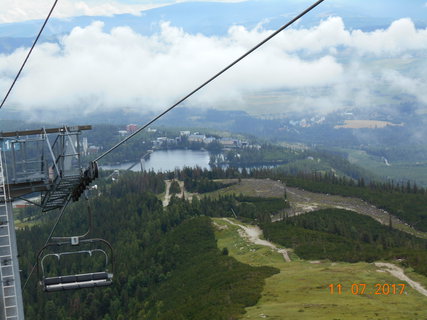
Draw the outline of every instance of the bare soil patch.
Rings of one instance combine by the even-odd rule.
[[[233,222],[230,219],[224,218],[224,220],[231,224],[239,227],[240,228],[239,233],[242,237],[247,239],[251,242],[258,245],[265,246],[269,247],[278,252],[282,254],[283,257],[286,262],[290,262],[291,261],[288,254],[287,250],[282,248],[278,248],[272,243],[266,240],[260,239],[262,235],[262,230],[257,226],[247,226]]]
[[[300,189],[291,187],[287,187],[286,189],[291,208],[288,213],[289,216],[293,216],[305,213],[322,209],[331,208],[350,210],[363,215],[367,215],[384,225],[389,225],[391,216],[392,227],[419,237],[426,238],[427,234],[413,229],[407,224],[383,209],[380,209],[358,198],[346,197],[319,193],[315,193]]]

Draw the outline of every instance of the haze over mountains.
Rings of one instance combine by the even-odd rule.
[[[189,33],[201,33],[207,35],[220,35],[226,33],[231,25],[242,25],[251,29],[261,22],[265,23],[266,28],[274,28],[283,24],[285,18],[291,17],[308,5],[311,1],[250,0],[236,3],[210,2],[185,2],[143,11],[140,16],[125,14],[110,16],[83,16],[64,19],[53,18],[44,32],[44,38],[47,39],[53,36],[68,33],[76,26],[84,27],[89,25],[94,21],[104,21],[106,32],[117,26],[129,26],[136,32],[147,35],[159,31],[158,21],[170,21],[172,25],[182,28]],[[341,16],[348,28],[359,28],[363,30],[369,30],[387,27],[392,21],[404,17],[410,17],[418,27],[425,27],[427,23],[427,7],[424,0],[402,1],[398,0],[388,1],[381,0],[352,2],[347,0],[325,1],[314,13],[302,19],[299,26],[312,26],[328,16]],[[33,38],[40,25],[40,19],[22,22],[0,24],[0,38],[24,38]]]
[[[111,16],[56,18],[51,20],[9,103],[7,117],[25,112],[27,118],[36,119],[42,114],[48,119],[57,119],[58,115],[51,112],[59,108],[64,111],[60,116],[65,119],[116,111],[132,113],[150,114],[166,107],[238,56],[311,3],[307,1],[252,0],[234,3],[196,2],[179,3],[142,12],[140,16],[125,14]],[[425,64],[427,36],[427,7],[424,0],[402,1],[360,1],[356,4],[349,1],[338,0],[325,2],[300,21],[291,29],[188,102],[188,107],[242,110],[256,116],[280,117],[291,112],[327,113],[357,109],[380,110],[393,118],[399,117],[401,111],[418,114],[426,112],[427,96]],[[42,21],[25,21],[17,23],[0,24],[0,92],[7,88],[25,52],[22,47],[30,44]]]

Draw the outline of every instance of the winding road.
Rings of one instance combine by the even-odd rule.
[[[419,283],[410,279],[409,277],[405,275],[403,269],[402,269],[395,265],[390,263],[376,262],[375,261],[375,266],[380,267],[382,271],[383,270],[388,272],[392,275],[400,280],[407,282],[412,288],[420,293],[425,296],[427,296],[427,290]]]

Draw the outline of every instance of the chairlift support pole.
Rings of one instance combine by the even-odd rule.
[[[24,312],[20,276],[19,272],[18,253],[16,241],[16,237],[13,214],[12,200],[9,195],[5,177],[2,155],[2,151],[0,151],[0,281],[0,296],[1,294],[0,303],[0,320],[24,320]]]

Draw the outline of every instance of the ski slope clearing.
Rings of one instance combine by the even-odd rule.
[[[291,206],[290,216],[297,215],[321,209],[332,208],[343,209],[356,212],[360,214],[369,216],[384,225],[389,225],[390,219],[391,217],[392,227],[394,228],[422,238],[427,238],[427,233],[416,230],[412,228],[404,222],[382,209],[380,209],[358,198],[347,197],[310,192],[302,189],[287,187],[286,189],[288,198],[290,202]]]
[[[333,208],[350,210],[363,215],[367,215],[385,225],[389,225],[391,216],[393,228],[403,231],[421,238],[427,238],[427,233],[416,230],[386,211],[378,208],[360,199],[356,198],[310,192],[302,189],[290,187],[286,187],[279,181],[268,179],[242,179],[239,184],[236,179],[225,179],[220,181],[226,183],[236,182],[236,184],[214,192],[205,195],[214,196],[220,194],[241,194],[249,196],[262,197],[283,197],[286,189],[286,194],[292,208],[287,212],[289,216],[297,215],[321,209]],[[283,215],[278,215],[272,220],[280,220]]]
[[[305,261],[298,258],[293,252],[289,251],[291,262],[286,262],[281,254],[269,246],[254,243],[241,226],[251,230],[252,226],[244,224],[234,219],[228,218],[213,218],[217,242],[219,249],[228,248],[229,255],[240,261],[255,266],[272,266],[279,269],[280,273],[267,278],[261,298],[255,306],[246,308],[246,313],[240,318],[245,319],[393,319],[427,319],[426,301],[427,297],[411,287],[408,281],[403,294],[375,295],[375,284],[392,284],[405,283],[406,280],[400,279],[387,272],[378,272],[383,270],[383,264],[376,265],[372,263],[348,263],[324,261]],[[367,288],[365,294],[352,294],[351,290],[352,284],[366,284]],[[329,284],[342,284],[342,294],[331,294]],[[425,286],[427,278],[419,275],[415,277],[411,272],[409,280],[416,282],[421,286],[420,281]]]

